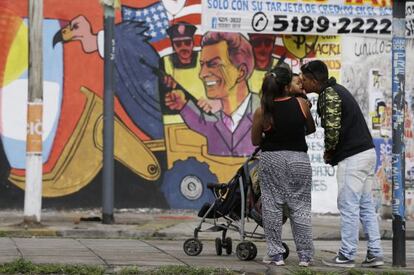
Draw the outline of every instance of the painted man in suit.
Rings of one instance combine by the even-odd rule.
[[[250,132],[252,124],[252,115],[260,103],[259,96],[251,93],[248,87],[248,80],[254,68],[254,59],[252,47],[245,37],[238,33],[223,33],[209,32],[204,35],[201,43],[202,47],[200,61],[200,68],[199,76],[203,82],[206,94],[209,99],[217,99],[221,101],[222,109],[216,112],[204,113],[193,101],[188,99],[182,91],[174,90],[166,95],[166,105],[173,110],[179,110],[182,117],[189,128],[207,137],[208,151],[211,155],[232,156],[246,156],[252,153],[254,149],[250,139]]]

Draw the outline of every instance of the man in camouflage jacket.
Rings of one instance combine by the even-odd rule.
[[[321,124],[325,131],[325,143],[324,158],[325,162],[333,166],[337,166],[336,172],[338,187],[338,209],[341,215],[341,246],[338,253],[333,259],[323,260],[323,263],[330,266],[349,267],[355,267],[354,260],[357,250],[359,235],[359,221],[361,220],[363,228],[368,240],[367,254],[362,266],[367,267],[376,267],[384,264],[378,223],[370,187],[375,179],[374,173],[376,162],[376,155],[372,138],[361,110],[356,100],[346,88],[336,83],[335,77],[328,79],[328,70],[326,64],[319,60],[314,60],[301,67],[304,88],[307,93],[314,92],[318,94],[317,112],[321,120]]]

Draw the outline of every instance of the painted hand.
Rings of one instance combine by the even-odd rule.
[[[168,75],[166,75],[165,77],[164,75],[163,81],[166,86],[171,89],[175,89],[177,85],[176,81],[174,80],[172,76]]]
[[[221,100],[215,99],[209,99],[201,98],[197,103],[197,104],[204,112],[209,113],[209,112],[213,113],[217,112],[222,109],[222,104]]]
[[[166,106],[172,110],[181,110],[184,106],[186,103],[186,99],[183,91],[179,90],[173,90],[165,95],[165,102]]]

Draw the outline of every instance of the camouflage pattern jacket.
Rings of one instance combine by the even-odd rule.
[[[320,117],[321,121],[321,125],[325,131],[325,152],[334,151],[339,141],[340,132],[341,126],[341,99],[337,92],[331,87],[327,87],[320,93],[317,105],[317,112]]]
[[[358,103],[349,91],[344,87],[336,83],[335,79],[331,78],[328,82],[329,84],[324,87],[319,95],[317,106],[317,112],[321,119],[321,125],[325,130],[325,151],[324,158],[327,163],[333,166],[337,165],[341,161],[349,157],[374,147],[373,141],[370,132]]]

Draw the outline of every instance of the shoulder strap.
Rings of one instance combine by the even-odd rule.
[[[303,106],[303,104],[305,104],[304,102],[300,102],[302,101],[298,99],[300,98],[295,97],[300,107],[302,113],[306,120],[307,118],[307,116]]]

